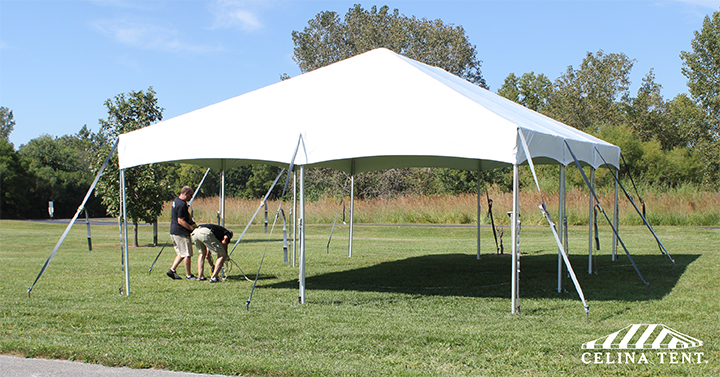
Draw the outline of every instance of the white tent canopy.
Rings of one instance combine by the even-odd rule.
[[[386,49],[377,49],[296,77],[120,136],[118,151],[121,169],[144,164],[170,161],[196,164],[219,169],[255,163],[289,165],[300,134],[305,142],[295,162],[307,167],[318,166],[332,167],[349,173],[358,172],[400,167],[447,167],[474,170],[521,164],[527,159],[519,146],[518,129],[524,133],[535,163],[558,163],[566,166],[573,161],[563,142],[567,141],[580,161],[596,168],[604,164],[595,151],[596,147],[610,165],[618,166],[620,150],[615,146],[535,112],[444,71],[396,54]]]
[[[568,145],[582,164],[597,168],[606,164],[619,167],[620,148],[522,106],[440,69],[404,57],[386,49],[377,49],[296,77],[120,136],[118,147],[120,169],[151,163],[178,162],[195,164],[222,170],[253,163],[288,165],[293,161],[300,166],[300,300],[304,302],[304,230],[303,170],[308,167],[331,167],[353,175],[358,172],[401,167],[444,167],[471,170],[484,170],[513,165],[517,192],[517,166],[528,161],[519,133],[523,135],[534,163],[567,165],[573,162]],[[512,226],[513,266],[517,256],[517,228]],[[517,268],[513,267],[513,313],[515,310]],[[518,214],[518,198],[514,194],[513,214]]]

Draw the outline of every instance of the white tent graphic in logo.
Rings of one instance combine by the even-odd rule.
[[[583,344],[582,349],[684,349],[688,348],[699,347],[703,345],[702,341],[672,329],[662,324],[634,324],[601,338]]]

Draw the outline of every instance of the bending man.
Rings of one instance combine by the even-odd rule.
[[[224,262],[228,258],[227,248],[229,243],[233,236],[233,232],[221,226],[213,224],[202,224],[192,232],[191,236],[194,243],[199,252],[198,260],[199,280],[204,280],[204,264],[205,258],[208,252],[216,255],[217,259],[210,278],[210,283],[215,283],[219,282],[218,276]]]

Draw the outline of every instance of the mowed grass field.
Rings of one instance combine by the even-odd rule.
[[[298,304],[298,269],[283,261],[281,229],[265,235],[262,226],[252,226],[231,258],[253,279],[264,253],[265,259],[248,312],[245,304],[253,287],[234,265],[227,280],[219,284],[169,279],[165,274],[175,254],[171,246],[165,248],[151,275],[147,272],[162,247],[150,247],[152,226],[140,226],[140,248],[130,247],[130,295],[118,294],[124,286],[117,221],[92,226],[93,251],[88,252],[85,223],[77,223],[29,297],[27,292],[65,228],[63,224],[2,220],[0,224],[0,353],[19,356],[66,359],[106,365],[249,376],[496,376],[505,375],[716,376],[720,374],[720,258],[718,229],[694,227],[656,227],[656,231],[675,260],[674,275],[670,260],[661,254],[650,233],[644,227],[621,227],[621,234],[645,279],[651,284],[649,294],[620,247],[618,261],[610,261],[610,230],[601,227],[601,250],[594,261],[598,273],[588,274],[587,226],[570,228],[570,257],[590,306],[589,323],[570,279],[563,279],[568,292],[557,293],[557,250],[548,227],[524,226],[521,235],[520,314],[510,314],[510,256],[496,256],[491,228],[482,228],[482,259],[475,259],[475,227],[412,226],[356,226],[352,259],[347,257],[348,227],[339,224],[327,252],[330,225],[307,226],[307,304]],[[582,344],[606,336],[630,324],[661,324],[703,341],[703,346],[688,351],[701,352],[701,363],[660,363],[654,354],[647,363],[584,364]],[[168,223],[160,223],[160,244],[169,242]],[[246,224],[227,224],[238,236]],[[504,240],[509,254],[510,235],[507,230]]]

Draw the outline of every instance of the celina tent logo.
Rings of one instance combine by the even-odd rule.
[[[703,358],[703,352],[695,352],[691,349],[704,346],[702,341],[661,324],[633,324],[611,334],[583,344],[582,348],[588,351],[583,353],[581,359],[584,364],[624,364],[633,363],[688,364],[708,363]]]

